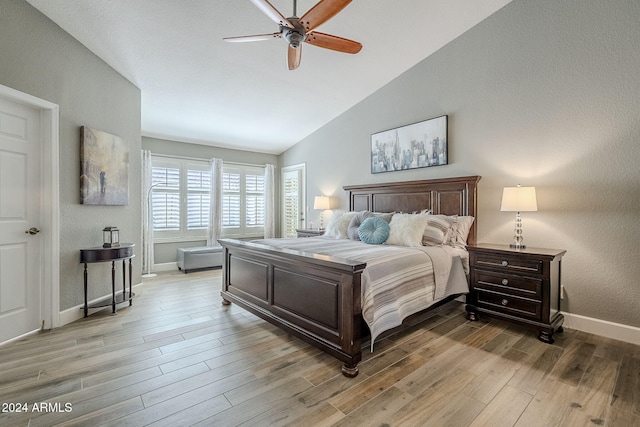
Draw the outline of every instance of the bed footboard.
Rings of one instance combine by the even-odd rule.
[[[358,374],[357,364],[361,361],[361,274],[365,267],[365,263],[327,256],[271,247],[265,245],[230,239],[218,240],[223,248],[223,280],[221,296],[224,304],[235,303],[254,314],[319,348],[343,362],[342,373],[352,378]]]

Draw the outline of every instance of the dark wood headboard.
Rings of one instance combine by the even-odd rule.
[[[427,180],[348,186],[343,187],[347,194],[349,210],[354,211],[368,210],[378,212],[402,212],[411,213],[429,209],[435,214],[470,216],[476,217],[468,236],[467,244],[475,244],[477,237],[476,227],[477,219],[477,185],[481,177],[477,176],[461,177]]]

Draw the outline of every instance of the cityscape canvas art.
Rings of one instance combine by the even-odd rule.
[[[446,115],[397,128],[376,133],[371,135],[371,173],[376,173],[396,171],[443,165],[448,164],[448,141],[447,122],[448,116]]]

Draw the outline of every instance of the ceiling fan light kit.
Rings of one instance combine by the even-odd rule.
[[[294,70],[300,66],[302,43],[305,42],[323,48],[345,53],[356,54],[363,48],[359,42],[340,37],[315,31],[316,28],[330,19],[337,14],[349,4],[352,0],[321,0],[299,19],[297,15],[297,0],[293,0],[293,17],[285,18],[277,9],[266,0],[251,0],[262,12],[279,25],[279,32],[275,33],[223,38],[227,42],[246,42],[261,41],[276,38],[284,38],[289,45],[287,53],[287,61],[289,70]]]

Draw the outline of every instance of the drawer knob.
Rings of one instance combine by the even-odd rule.
[[[501,262],[502,267],[503,266],[507,266],[508,265],[508,261],[504,260]]]
[[[502,279],[502,285],[506,285],[504,286],[508,285],[509,281],[506,279]]]
[[[508,300],[506,299],[502,299],[501,303],[502,303],[503,306],[506,306],[508,304]]]

